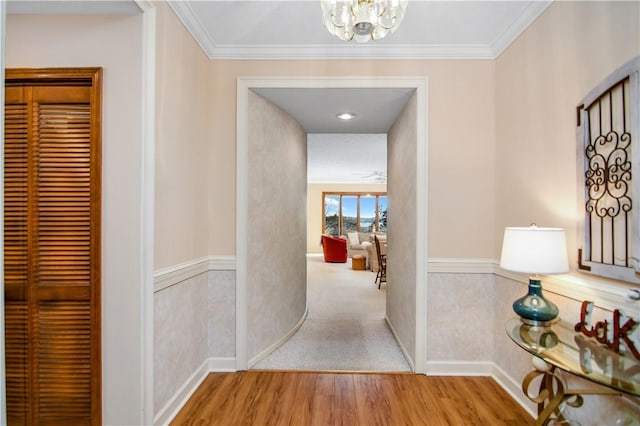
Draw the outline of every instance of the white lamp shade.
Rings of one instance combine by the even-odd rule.
[[[501,269],[532,274],[552,274],[565,273],[569,271],[567,253],[565,230],[557,228],[540,228],[534,226],[530,227],[505,227],[500,265]]]

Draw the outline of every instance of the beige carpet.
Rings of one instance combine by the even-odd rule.
[[[405,371],[411,370],[384,319],[386,301],[384,284],[380,291],[374,283],[375,274],[369,271],[351,271],[351,260],[346,264],[325,263],[321,256],[309,255],[307,259],[308,277],[308,316],[303,325],[291,339],[252,368],[257,369],[372,371],[378,372]]]

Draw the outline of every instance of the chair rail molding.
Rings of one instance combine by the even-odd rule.
[[[210,271],[235,271],[236,267],[235,256],[206,256],[201,258],[191,260],[175,265],[154,271],[154,293],[160,291],[203,273]]]
[[[611,311],[618,309],[626,315],[636,317],[640,302],[636,301],[627,302],[625,299],[632,285],[618,282],[600,277],[577,273],[549,276],[543,276],[543,282],[544,290],[571,299],[581,302],[585,300],[593,301],[598,307]],[[527,275],[503,270],[499,267],[497,260],[495,265],[495,275],[516,281],[524,285],[528,285],[529,279]]]
[[[475,258],[432,258],[428,260],[428,269],[429,273],[474,274],[494,274],[494,269],[495,260],[491,259]]]

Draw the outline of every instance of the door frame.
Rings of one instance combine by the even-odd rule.
[[[428,266],[427,246],[428,184],[427,180],[428,156],[428,79],[424,77],[367,77],[335,78],[319,77],[302,78],[280,77],[254,78],[239,77],[237,81],[236,164],[236,363],[235,368],[239,371],[248,369],[248,188],[249,155],[248,124],[249,91],[254,88],[283,88],[336,89],[369,88],[374,89],[397,88],[408,88],[416,90],[417,115],[416,206],[416,280],[415,285],[416,305],[414,369],[416,373],[426,374],[427,366],[426,354],[427,344],[427,288]]]

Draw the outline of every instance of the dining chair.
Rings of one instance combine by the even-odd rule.
[[[386,282],[386,265],[387,255],[381,252],[380,242],[377,236],[374,236],[374,240],[378,262],[379,267],[378,270],[374,284],[377,283],[379,288],[380,290],[382,282]]]

